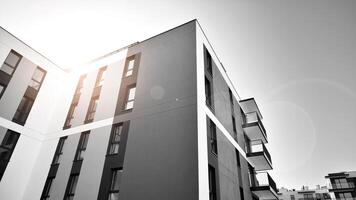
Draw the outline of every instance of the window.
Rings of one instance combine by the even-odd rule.
[[[345,193],[339,193],[339,199],[344,200],[352,200],[353,198],[351,193],[349,192]]]
[[[21,101],[13,118],[13,121],[18,123],[23,124],[25,123],[34,102],[34,100],[29,98],[25,96],[24,96]]]
[[[89,137],[90,132],[83,132],[80,137],[79,144],[78,142],[78,147],[76,155],[75,160],[83,160]]]
[[[0,99],[2,96],[3,92],[4,92],[6,87],[4,85],[0,84]]]
[[[16,52],[12,50],[11,50],[6,59],[5,60],[5,61],[0,69],[2,71],[6,73],[11,76],[12,76],[22,57],[21,55]]]
[[[240,199],[243,200],[244,200],[244,192],[242,187],[240,185],[239,189],[240,187]]]
[[[294,195],[290,195],[291,200],[295,200],[295,196]]]
[[[95,96],[94,98],[93,96],[90,102],[88,111],[87,116],[87,117],[86,121],[92,121],[94,118],[97,107],[98,102],[99,98],[99,96]]]
[[[39,90],[40,87],[46,74],[46,71],[42,69],[39,67],[38,66],[35,70],[35,71],[29,84],[29,86],[36,90]]]
[[[319,200],[323,199],[322,198],[321,194],[319,193],[314,194],[316,195],[316,199]]]
[[[330,199],[331,198],[329,194],[330,193],[323,193],[324,200],[325,199]]]
[[[7,130],[6,134],[5,134],[4,138],[1,143],[0,148],[0,181],[6,169],[7,165],[8,161],[9,162],[13,151],[20,136],[20,134],[10,130]]]
[[[238,150],[236,149],[235,149],[237,164],[237,166],[240,168],[241,167],[240,154]]]
[[[86,79],[86,74],[85,74],[81,76],[79,80],[76,88],[75,95],[77,94],[81,94],[85,79]]]
[[[205,78],[205,88],[206,100],[206,104],[210,107],[212,107],[212,98],[211,85],[209,80],[206,76]]]
[[[67,115],[67,117],[64,126],[66,128],[70,127],[72,123],[73,117],[74,119],[74,114],[78,104],[79,98],[81,94],[85,79],[86,79],[86,74],[84,75],[82,75],[79,80],[77,85],[73,99]]]
[[[235,135],[236,136],[237,136],[237,132],[236,125],[235,117],[233,115],[232,118],[233,131]]]
[[[124,106],[125,110],[133,109],[135,97],[136,87],[135,85],[131,85],[133,86],[129,86],[127,92],[126,97],[126,101]]]
[[[55,178],[50,177],[52,178],[48,178],[46,181],[43,192],[41,196],[41,200],[48,200],[50,199],[51,189],[52,183],[54,179]]]
[[[69,107],[71,108],[69,109],[65,123],[65,127],[70,127],[73,119],[74,117],[74,113],[77,106],[77,104],[73,104]]]
[[[67,193],[65,197],[65,200],[73,200],[74,198],[75,193],[78,180],[79,176],[79,174],[75,174],[70,176],[68,184],[69,186]]]
[[[305,200],[306,199],[312,200],[313,198],[313,194],[305,194],[303,195]]]
[[[97,87],[102,86],[105,78],[106,72],[107,67],[102,67],[99,71],[97,77],[96,84],[95,82],[95,87]]]
[[[207,49],[205,49],[206,55],[206,67],[207,71],[211,76],[212,74],[212,58],[210,54]]]
[[[117,154],[119,151],[119,143],[120,145],[121,136],[123,128],[123,124],[121,122],[120,124],[116,124],[113,126],[110,140],[109,149],[109,154]]]
[[[63,137],[62,136],[59,140],[56,151],[54,157],[52,164],[59,164],[61,159],[61,155],[63,154],[63,149],[65,142],[67,138],[67,136]]]
[[[133,56],[132,58],[128,60],[126,66],[127,64],[126,68],[125,77],[131,76],[133,73],[134,68],[135,64],[135,60]]]
[[[335,179],[335,184],[336,188],[349,188],[349,185],[346,179],[344,178],[340,179]]]
[[[5,135],[0,146],[0,161],[9,161],[13,150],[14,149],[19,137],[20,137],[20,134],[10,130],[8,130]]]
[[[210,140],[211,150],[214,154],[218,154],[217,143],[216,127],[216,126],[212,120],[210,120],[209,126],[210,136]]]
[[[209,175],[208,173],[209,177],[209,200],[217,200],[216,187],[216,183],[215,168],[210,165],[209,166],[209,170],[208,168]]]
[[[111,175],[111,182],[109,191],[108,200],[118,200],[119,198],[119,190],[121,181],[122,173],[122,169],[113,169]]]

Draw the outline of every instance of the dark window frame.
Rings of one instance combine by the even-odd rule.
[[[244,192],[243,187],[240,186],[239,188],[240,190],[240,199],[243,200],[244,200]]]
[[[136,92],[137,86],[136,88],[136,83],[132,84],[131,84],[127,86],[126,85],[125,98],[123,104],[123,111],[129,111],[133,110],[135,101],[136,99]],[[134,96],[132,100],[129,99],[130,95],[130,90],[133,89],[135,90]],[[130,103],[130,102],[134,103],[132,104],[132,108],[127,108],[128,103]]]
[[[213,76],[212,64],[213,62],[211,55],[205,46],[204,45],[205,57],[205,68],[207,72],[208,72],[210,76]]]
[[[75,102],[74,101],[78,95],[78,101],[80,101],[79,100],[81,93],[81,89],[83,88],[85,79],[86,79],[87,75],[88,74],[83,74],[85,75],[81,75],[76,87],[76,88],[71,104],[69,109],[67,115],[64,126],[64,128],[70,128],[72,124],[71,125],[73,118],[74,120],[74,114],[76,109],[78,105],[78,103],[79,102]]]
[[[68,186],[67,184],[68,189],[65,195],[64,200],[71,200],[75,195],[76,190],[79,178],[79,174],[71,174],[68,181]]]
[[[0,66],[0,71],[1,71],[12,77],[18,66],[23,57],[23,56],[12,49],[11,49],[4,61],[1,67]],[[10,65],[12,64],[6,63],[6,60],[11,53],[17,56],[18,57],[19,57],[18,61],[16,62],[15,66]],[[9,74],[1,69],[3,65],[5,65],[13,69],[11,74]]]
[[[211,165],[209,163],[208,167],[208,171],[209,187],[209,200],[217,200],[217,196],[216,183],[216,172],[215,168]]]
[[[2,90],[0,92],[0,100],[5,91],[7,87],[8,86],[0,83],[0,85],[2,88]]]
[[[110,195],[113,194],[119,194],[120,189],[119,188],[115,188],[115,184],[117,180],[120,182],[118,183],[120,186],[121,178],[119,181],[118,179],[118,175],[123,172],[122,168],[114,168],[112,169],[111,170],[110,187],[109,186],[108,195],[108,199],[110,199]]]
[[[31,78],[29,85],[29,87],[30,87],[34,89],[37,91],[39,91],[46,76],[47,72],[47,71],[38,66],[37,66],[34,73]],[[39,81],[35,79],[34,80],[34,76],[37,70],[41,71],[43,74],[43,76],[42,76],[40,81]],[[31,85],[33,82],[37,84],[37,88],[36,88]]]
[[[124,126],[123,127],[123,122],[115,124],[114,124],[111,131],[109,143],[107,151],[107,155],[115,155],[119,153],[120,143],[123,132]],[[120,137],[119,138],[119,141],[115,140],[116,136]],[[116,131],[116,130],[119,129],[119,132],[117,136]]]
[[[60,162],[59,163],[60,159],[60,158],[63,153],[63,148],[67,138],[69,137],[67,136],[63,136],[65,137],[61,137],[58,142],[55,154],[52,161],[52,165],[58,165]]]
[[[104,79],[105,81],[105,76],[107,72],[107,66],[103,66],[105,67],[101,67],[98,72],[95,84],[95,87],[93,88],[100,87],[104,84],[103,83]]]
[[[209,125],[208,129],[209,127],[210,137],[210,142],[211,152],[216,155],[218,155],[217,137],[217,129],[215,124],[210,118],[209,121]]]
[[[43,192],[41,196],[41,200],[49,200],[50,198],[50,193],[53,181],[54,181],[55,177],[51,177],[47,178],[44,188]]]
[[[23,125],[26,121],[29,114],[30,113],[35,100],[25,95],[22,98],[16,111],[13,118],[13,121],[19,123]],[[23,100],[25,102],[22,104]]]
[[[137,61],[136,58],[136,54],[131,56],[130,56],[126,58],[124,70],[123,76],[121,77],[126,78],[133,76],[135,74],[135,70],[137,63],[136,65]],[[133,67],[131,68],[129,68],[130,62],[132,61],[133,63]]]
[[[86,132],[82,132],[79,140],[77,150],[76,152],[74,161],[82,161],[84,159],[83,152],[87,151],[86,150],[90,135],[90,131],[84,131]]]
[[[212,86],[211,82],[208,77],[205,76],[205,92],[206,100],[206,104],[209,108],[213,109],[213,99]]]
[[[99,99],[100,95],[95,95],[97,96],[93,96],[90,101],[87,113],[85,122],[92,122],[94,119],[97,108],[99,101]]]

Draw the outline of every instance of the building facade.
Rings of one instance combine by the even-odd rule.
[[[355,186],[356,182],[356,171],[351,171],[347,172],[331,173],[324,177],[328,180],[329,186],[329,192],[330,192],[333,199],[342,200],[352,200],[356,199],[356,190]]]
[[[143,199],[257,200],[278,199],[276,184],[266,170],[272,170],[271,157],[265,145],[268,141],[261,114],[254,98],[244,99],[240,98],[197,21],[194,20],[148,39],[128,46],[101,57],[87,65],[67,70],[62,69],[3,29],[0,29],[0,116],[0,199],[46,199],[57,200],[122,199],[126,200]]]
[[[327,187],[325,186],[320,187],[318,184],[317,187],[314,189],[309,189],[308,187],[304,187],[300,190],[296,190],[294,189],[290,190],[285,188],[280,188],[278,192],[279,200],[331,200],[331,196],[330,195]]]

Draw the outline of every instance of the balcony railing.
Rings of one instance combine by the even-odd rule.
[[[278,194],[277,196],[278,190],[276,184],[270,175],[266,172],[261,172],[259,173],[254,173],[250,174],[250,181],[251,191],[261,199],[278,199]]]
[[[249,138],[251,140],[261,140],[265,143],[267,143],[267,137],[265,128],[262,122],[260,117],[257,112],[252,112],[244,114],[243,121],[243,126],[242,126],[246,134]]]
[[[329,189],[351,189],[355,188],[355,186],[353,182],[347,182],[345,183],[340,183],[334,184],[336,183],[330,185],[333,187]]]
[[[268,170],[272,169],[272,161],[271,156],[263,142],[261,140],[257,140],[255,141],[251,141],[251,145],[250,148],[246,149],[248,150],[246,155],[248,158],[251,164],[252,164],[256,171],[264,170]]]
[[[266,131],[262,123],[261,119],[258,114],[257,112],[250,112],[245,114],[244,125],[255,123],[259,123],[259,126],[261,126],[261,128],[264,134],[266,134]]]

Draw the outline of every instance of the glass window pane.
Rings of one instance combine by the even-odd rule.
[[[135,60],[130,60],[128,65],[128,69],[127,67],[128,71],[133,69],[134,68],[134,64]]]
[[[127,103],[125,109],[132,109],[134,104],[134,102],[132,101],[128,102]]]
[[[4,86],[0,85],[0,95],[4,89]]]
[[[111,186],[111,190],[119,190],[119,188],[121,180],[122,170],[114,170],[112,173],[112,179]]]
[[[76,176],[72,176],[71,185],[70,189],[69,194],[74,194],[76,189],[78,179],[78,175],[74,175]]]
[[[110,154],[117,154],[119,149],[119,144],[117,143],[115,143],[111,145],[110,150]]]
[[[131,76],[133,74],[133,70],[129,70],[126,72],[126,76]]]
[[[33,80],[31,80],[29,84],[29,86],[35,89],[35,90],[39,90],[41,84],[39,84],[41,83]]]
[[[86,135],[85,133],[83,137],[82,148],[86,148],[87,146],[88,141],[89,137],[89,135],[87,132]]]
[[[38,82],[41,82],[45,74],[44,71],[41,70],[37,68],[36,69],[32,77],[32,79]]]
[[[15,54],[11,52],[10,52],[5,61],[5,62],[13,67],[15,67],[17,63],[20,59],[20,57]]]
[[[10,75],[12,75],[12,74],[14,70],[15,69],[6,64],[3,64],[0,70],[1,70],[6,73]]]
[[[113,193],[110,193],[109,196],[108,200],[118,200],[119,198],[119,193],[117,192]]]
[[[135,96],[135,94],[136,88],[130,88],[129,93],[128,100],[133,100]]]

